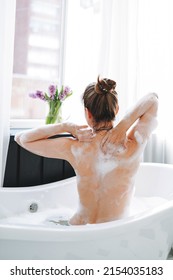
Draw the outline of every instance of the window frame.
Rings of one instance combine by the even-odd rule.
[[[67,13],[68,5],[68,0],[62,0],[62,12],[61,16],[62,18],[61,27],[60,46],[60,53],[59,58],[60,56],[59,65],[60,65],[59,70],[59,83],[63,85],[65,68],[66,42],[66,33],[67,21],[67,17],[68,11]],[[20,129],[31,128],[39,126],[44,124],[45,120],[43,119],[39,119],[15,118],[10,117],[10,129]],[[20,76],[20,74],[17,74],[13,73],[13,78],[15,75]]]

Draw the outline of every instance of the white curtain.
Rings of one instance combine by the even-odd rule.
[[[6,158],[7,154],[9,139],[9,132],[10,128],[9,124],[10,118],[11,93],[12,77],[13,54],[13,50],[15,19],[15,0],[0,0],[0,187],[2,187],[6,162]]]
[[[173,2],[170,0],[147,0],[143,1],[133,0],[132,1],[126,0],[121,1],[117,0],[113,1],[113,11],[112,16],[114,20],[112,38],[114,38],[114,42],[111,46],[110,53],[110,70],[112,74],[115,73],[118,80],[119,89],[122,112],[139,98],[149,92],[157,92],[159,96],[158,128],[151,137],[146,148],[144,155],[144,161],[167,163],[173,163],[173,136],[172,127],[173,111],[172,107],[173,101],[173,85],[172,81],[173,65]]]
[[[119,117],[120,119],[130,106],[136,102],[138,98],[149,92],[157,92],[159,96],[159,101],[158,128],[153,134],[147,146],[144,156],[144,161],[149,161],[169,163],[173,163],[173,135],[172,131],[173,109],[173,84],[172,80],[173,66],[173,0],[101,0],[83,1],[77,0],[75,1],[69,1],[68,19],[67,26],[67,41],[65,71],[65,79],[70,82],[74,86],[77,98],[87,84],[92,81],[95,81],[98,74],[115,79],[117,83],[117,89],[119,97],[120,109]],[[76,119],[83,120],[79,116],[79,110],[76,110]],[[84,7],[81,3],[89,3]]]

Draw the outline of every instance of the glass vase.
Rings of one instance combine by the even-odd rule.
[[[62,120],[61,103],[60,101],[55,101],[53,100],[48,102],[49,108],[48,114],[47,114],[45,123],[47,124],[51,124],[60,123]]]

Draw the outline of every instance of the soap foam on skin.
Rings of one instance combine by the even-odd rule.
[[[153,121],[150,121],[150,124],[142,123],[141,122],[139,130],[136,130],[134,134],[134,136],[137,142],[141,145],[145,142],[144,141],[143,137],[147,138],[147,136],[151,134],[157,126],[158,122],[156,116],[154,119],[153,117],[149,112],[148,114],[147,112],[146,117],[151,120]],[[144,135],[142,135],[144,132],[141,134],[140,131],[142,129],[146,131],[146,134]]]
[[[90,151],[85,152],[85,150],[88,146],[88,143],[83,143],[83,147],[76,147],[72,146],[71,149],[72,154],[74,157],[77,165],[79,165],[82,159],[83,162],[84,159],[84,155],[85,157],[85,162],[86,166],[88,164],[87,157],[88,157],[92,154],[91,153]]]
[[[143,138],[140,133],[136,130],[134,134],[135,138],[139,145],[140,143],[142,146],[143,142]]]
[[[79,200],[78,204],[78,208],[75,214],[71,217],[70,222],[72,222],[73,225],[73,218],[75,222],[76,225],[76,223],[83,224],[87,224],[88,222],[88,217],[89,217],[88,213],[88,209],[81,204]]]
[[[104,177],[106,175],[118,166],[116,159],[111,157],[111,155],[107,154],[108,155],[104,155],[101,151],[98,155],[98,156],[95,163],[95,167],[96,175],[99,175],[99,177]]]
[[[124,152],[125,152],[125,147],[124,147],[121,145],[116,146],[111,144],[108,144],[108,152],[105,154],[101,151],[98,152],[98,155],[95,160],[95,168],[96,176],[103,177],[106,175],[118,166],[119,163],[116,158],[113,154],[120,154]],[[71,151],[78,165],[81,160],[81,157],[83,160],[84,154],[84,148],[82,147],[73,147],[72,146]],[[87,143],[84,143],[85,146],[87,146]],[[86,166],[87,164],[87,159],[86,161]]]
[[[115,157],[111,157],[113,156],[109,153],[105,154],[104,153],[100,151],[98,154],[98,155],[95,160],[95,176],[103,177],[117,167],[118,165]],[[79,147],[78,148],[74,147],[72,147],[71,150],[73,155],[78,163],[78,165],[82,157],[83,160],[84,155],[83,148]],[[109,149],[110,149],[115,146],[111,145],[110,145]],[[124,151],[119,146],[119,150]],[[86,161],[86,166],[87,164],[87,159]],[[86,143],[83,145],[87,145]],[[115,147],[114,150],[115,152]]]
[[[71,151],[76,160],[80,160],[80,159],[82,156],[83,152],[83,148],[81,147],[76,148],[72,146]]]
[[[103,177],[119,166],[120,162],[120,161],[117,157],[117,156],[122,154],[125,152],[126,148],[122,145],[114,145],[109,143],[108,145],[107,143],[107,153],[103,153],[102,151],[99,151],[98,156],[96,159],[95,163],[95,167],[96,173],[97,174],[102,177]]]
[[[90,190],[90,194],[93,194],[95,203],[99,202],[99,200],[104,200],[104,198],[110,190],[110,188],[114,188],[114,183],[104,183],[109,181],[107,175],[114,170],[116,171],[117,168],[122,167],[129,166],[135,162],[137,165],[140,160],[141,148],[146,144],[142,136],[137,129],[134,133],[135,140],[139,145],[139,147],[127,160],[125,154],[127,150],[125,146],[120,144],[118,145],[114,145],[110,143],[107,146],[107,153],[103,153],[100,147],[100,143],[96,143],[97,147],[97,154],[92,155],[96,157],[92,163],[93,168],[88,165],[88,167],[94,171],[95,181],[94,180],[89,183],[94,185],[93,186]],[[121,194],[115,198],[110,199],[110,204],[114,203],[118,209],[122,204],[123,206],[122,213],[119,217],[123,217],[128,215],[128,213],[133,195],[133,178],[131,178],[132,181],[128,183],[129,187],[121,190]],[[71,151],[75,159],[77,165],[80,166],[80,162],[85,160],[86,164],[85,167],[87,168],[87,164],[90,164],[91,156],[91,152],[87,150],[88,143],[84,143],[84,147],[72,147]],[[82,205],[81,205],[76,213],[76,220],[81,220],[87,224],[87,210],[84,209]],[[81,178],[78,174],[77,178],[78,182],[78,186],[86,188],[87,184],[80,184],[80,179],[85,180],[85,178]],[[87,159],[88,156],[89,162]]]

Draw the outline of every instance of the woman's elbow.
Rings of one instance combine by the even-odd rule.
[[[158,101],[158,97],[159,98],[157,93],[153,92],[152,94],[154,98],[156,98]]]
[[[23,146],[24,144],[22,140],[23,140],[23,133],[19,132],[21,133],[17,133],[14,138],[14,140],[18,145]]]
[[[18,132],[14,137],[14,141],[18,143],[16,144],[20,144],[20,134]]]

